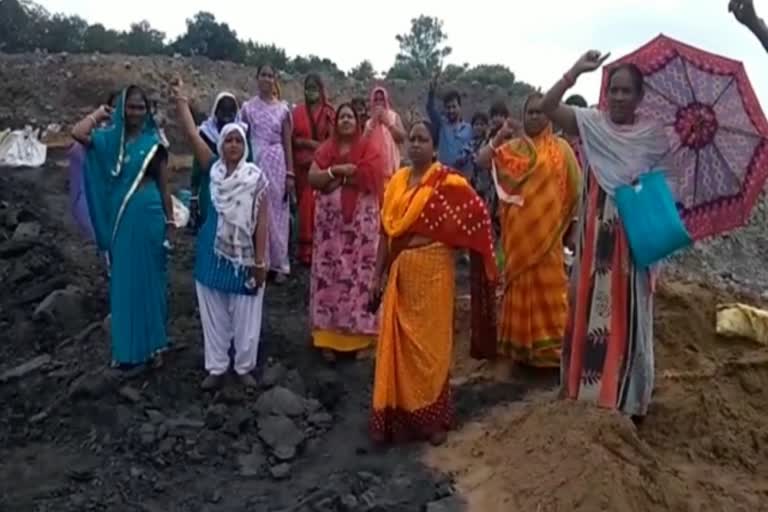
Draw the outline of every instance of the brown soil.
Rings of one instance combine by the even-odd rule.
[[[521,402],[498,406],[468,422],[443,445],[425,455],[428,465],[452,475],[469,511],[523,510],[540,512],[609,511],[713,511],[768,510],[768,445],[768,350],[751,341],[720,338],[715,332],[715,314],[717,303],[746,300],[759,306],[760,301],[723,293],[697,282],[667,281],[660,287],[656,309],[657,386],[649,416],[639,429],[628,419],[588,404],[557,400],[554,391],[533,391]]]

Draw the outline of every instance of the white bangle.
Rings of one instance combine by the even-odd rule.
[[[490,148],[492,152],[496,152],[498,148],[494,146],[493,141],[493,139],[491,139],[488,143],[488,147]]]
[[[326,171],[328,175],[331,179],[336,179],[336,177],[333,173],[331,167],[329,167]]]

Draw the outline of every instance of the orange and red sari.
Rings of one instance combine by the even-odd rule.
[[[308,177],[310,168],[314,158],[315,149],[298,147],[294,142],[294,165],[296,193],[298,205],[299,231],[298,236],[298,258],[300,262],[307,265],[311,262],[313,238],[315,201],[314,192],[310,186]],[[335,111],[326,98],[325,88],[321,86],[321,93],[320,100],[313,108],[304,103],[295,107],[293,113],[293,139],[309,139],[318,142],[323,142],[331,136],[335,120]]]
[[[532,139],[526,137],[511,140],[497,150],[494,158],[495,180],[500,202],[501,239],[505,257],[504,279],[505,287],[500,311],[498,339],[500,353],[520,363],[536,367],[559,368],[562,344],[566,328],[568,309],[567,293],[568,285],[564,257],[563,236],[570,223],[578,201],[581,178],[579,165],[568,142],[554,135],[550,125],[539,135]]]
[[[455,286],[455,266],[454,249],[470,249],[472,257],[472,356],[486,358],[495,356],[494,285],[496,274],[490,219],[484,204],[464,178],[438,163],[432,166],[417,186],[409,188],[410,168],[401,169],[394,174],[384,194],[382,213],[382,227],[390,241],[390,251],[388,280],[382,303],[370,429],[372,438],[379,442],[429,438],[432,434],[448,430],[453,424],[453,406],[449,384],[449,372],[452,359]],[[410,245],[415,237],[432,241],[422,245]]]

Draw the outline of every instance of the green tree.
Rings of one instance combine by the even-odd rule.
[[[55,14],[42,24],[41,38],[38,45],[53,53],[65,52],[74,53],[81,52],[83,48],[84,35],[88,27],[87,22],[83,19],[76,16],[66,16],[59,14]]]
[[[230,28],[228,24],[218,22],[213,14],[206,12],[199,12],[191,19],[187,19],[187,32],[177,39],[173,44],[174,50],[184,55],[191,56],[195,55],[204,56],[214,60],[228,60],[241,63],[245,61],[246,47],[238,38],[236,32]]]
[[[516,79],[515,74],[505,66],[501,65],[479,65],[467,70],[462,76],[462,80],[471,81],[476,81],[484,85],[495,85],[505,89],[509,89],[515,83]]]
[[[297,56],[290,62],[289,69],[291,72],[302,75],[312,72],[324,74],[330,76],[341,77],[345,76],[344,72],[340,70],[336,63],[327,58],[321,58],[315,55]]]
[[[396,35],[400,48],[395,64],[401,72],[409,67],[417,77],[425,79],[429,78],[442,68],[443,60],[452,53],[451,47],[446,45],[447,35],[443,29],[443,22],[438,18],[422,15],[411,20],[411,28],[409,33]]]
[[[264,64],[268,64],[278,69],[288,69],[290,60],[284,49],[280,48],[273,44],[263,45],[250,40],[244,43],[245,55],[245,64],[252,66],[258,66]]]
[[[119,52],[123,43],[122,34],[112,29],[106,29],[102,24],[94,24],[87,28],[83,37],[83,51],[89,53],[97,52],[106,54]]]
[[[0,0],[0,51],[9,53],[31,51],[41,47],[41,37],[45,30],[44,25],[50,17],[49,13],[41,7],[28,0]]]
[[[388,70],[386,75],[389,80],[415,80],[422,77],[416,68],[410,63],[400,61],[396,61],[394,65]]]
[[[454,82],[462,78],[462,77],[467,71],[470,67],[469,63],[465,63],[461,66],[450,64],[446,65],[441,74],[442,80],[446,82]]]
[[[165,33],[151,27],[148,21],[145,20],[138,23],[132,24],[129,31],[122,36],[122,48],[125,53],[133,55],[149,55],[166,53],[165,37]]]
[[[369,60],[364,60],[349,72],[349,77],[362,82],[369,82],[375,79],[376,73],[374,68],[372,64]]]

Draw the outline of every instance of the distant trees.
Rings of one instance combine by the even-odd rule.
[[[447,35],[443,30],[443,23],[439,18],[422,15],[411,20],[411,27],[408,33],[397,35],[396,39],[400,46],[400,50],[396,57],[395,64],[388,75],[396,75],[391,78],[410,79],[414,78],[427,79],[432,77],[443,66],[443,60],[452,53],[452,48],[446,45]]]
[[[241,63],[245,61],[246,47],[238,38],[236,32],[230,28],[228,24],[218,22],[213,14],[208,12],[199,12],[192,19],[186,19],[187,31],[171,44],[171,48],[176,52],[186,56],[203,56],[215,60],[228,60]]]
[[[372,64],[369,60],[364,60],[349,72],[349,76],[354,79],[359,81],[366,82],[374,80],[376,77],[376,72]]]
[[[44,50],[51,52],[86,53],[123,53],[133,55],[181,54],[187,56],[203,56],[215,60],[225,60],[255,66],[267,63],[278,69],[299,74],[317,72],[334,77],[346,76],[334,61],[314,55],[289,57],[284,49],[271,44],[263,44],[251,40],[243,41],[227,23],[221,22],[211,12],[200,12],[188,19],[186,32],[170,42],[165,33],[152,27],[146,20],[133,23],[126,32],[109,29],[100,24],[91,25],[81,17],[61,14],[52,14],[31,0],[0,0],[0,51],[10,53]],[[385,74],[389,79],[416,80],[428,79],[441,70],[443,82],[459,82],[495,85],[504,89],[511,95],[522,95],[534,90],[530,85],[517,81],[514,73],[506,65],[488,64],[474,66],[449,64],[444,66],[444,60],[452,54],[442,19],[421,15],[411,20],[410,31],[397,35],[399,50],[393,65]],[[359,81],[368,82],[376,78],[376,72],[370,60],[364,60],[345,74]]]
[[[31,0],[0,0],[0,51],[10,53],[29,52],[42,49],[49,52],[88,53],[123,53],[133,55],[181,54],[187,56],[203,56],[215,60],[224,60],[251,65],[268,63],[279,69],[297,73],[315,71],[338,77],[344,74],[332,60],[312,55],[289,58],[285,50],[272,44],[262,44],[251,40],[243,41],[227,23],[221,22],[210,12],[199,12],[187,21],[187,31],[172,41],[168,41],[165,33],[152,27],[148,20],[132,24],[128,31],[116,31],[99,24],[90,25],[80,17],[57,14],[52,15]]]

